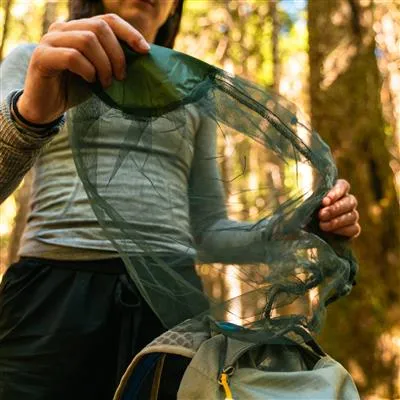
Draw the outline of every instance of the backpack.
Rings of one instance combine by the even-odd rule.
[[[143,349],[133,360],[126,371],[114,396],[114,400],[141,400],[145,398],[140,390],[141,383],[150,375],[152,381],[151,394],[145,396],[152,400],[158,399],[161,378],[165,372],[164,366],[166,358],[172,355],[181,357],[187,360],[188,364],[179,386],[177,400],[224,400],[294,399],[298,400],[307,399],[352,400],[360,399],[355,385],[349,373],[337,362],[326,354],[318,345],[305,328],[298,326],[295,331],[284,335],[275,343],[261,343],[247,342],[226,336],[213,330],[213,324],[206,320],[188,320],[161,335]]]

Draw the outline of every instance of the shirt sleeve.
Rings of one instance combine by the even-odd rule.
[[[227,214],[224,187],[218,165],[216,129],[215,122],[208,118],[202,118],[196,136],[194,152],[189,183],[189,194],[191,225],[192,231],[200,262],[242,263],[265,262],[265,249],[263,243],[268,224],[266,219],[260,222],[246,222],[230,220]]]
[[[35,46],[30,44],[18,46],[1,64],[0,67],[1,86],[0,91],[0,203],[4,201],[17,187],[25,175],[33,165],[38,157],[43,146],[49,142],[59,130],[64,123],[64,118],[55,126],[44,132],[36,133],[25,129],[21,129],[11,118],[10,109],[13,98],[24,86],[26,73],[31,55]]]

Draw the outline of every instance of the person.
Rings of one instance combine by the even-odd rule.
[[[71,90],[76,76],[90,83],[98,79],[105,88],[109,87],[113,78],[123,80],[125,76],[125,61],[120,42],[124,42],[137,52],[144,54],[149,51],[149,42],[172,48],[179,28],[184,0],[70,0],[71,16],[68,22],[55,22],[37,45],[20,45],[1,63],[0,154],[0,202],[4,200],[18,185],[28,170],[34,166],[34,178],[30,211],[19,254],[20,260],[8,268],[0,286],[0,396],[1,400],[111,399],[119,379],[133,355],[165,329],[130,280],[116,251],[103,235],[76,172],[65,126],[66,111],[77,105]],[[320,229],[353,239],[360,234],[356,198],[352,195],[348,181],[340,179],[323,200],[319,213]],[[156,232],[162,221],[164,232],[169,226],[168,216],[148,212],[142,217]],[[162,232],[158,236],[160,252],[167,262],[173,264],[178,249],[165,247]],[[194,251],[188,258],[179,258],[180,270],[194,272]],[[174,398],[177,386],[169,382],[163,399]]]

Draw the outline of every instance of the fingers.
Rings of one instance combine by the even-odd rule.
[[[51,25],[48,32],[43,38],[41,43],[56,47],[70,47],[79,51],[93,64],[103,86],[107,87],[112,83],[112,74],[118,79],[124,79],[126,67],[124,53],[118,40],[122,40],[126,42],[137,51],[141,53],[145,53],[149,50],[149,46],[143,36],[127,22],[115,14],[106,14],[86,19],[75,20],[67,22],[58,22]]]
[[[95,68],[89,60],[81,53],[78,50],[71,48],[53,47],[44,45],[39,45],[35,50],[32,59],[33,66],[39,70],[44,71],[43,76],[50,78],[59,74],[59,71],[68,70],[80,76],[88,82],[94,82],[96,78],[96,72]]]
[[[352,195],[345,195],[345,196],[331,205],[327,207],[322,208],[319,212],[319,217],[321,221],[325,222],[330,220],[341,215],[341,214],[345,214],[354,210],[355,210],[358,204],[357,199]]]
[[[74,49],[80,53],[92,64],[96,71],[103,86],[108,87],[112,81],[113,69],[110,60],[103,47],[100,43],[96,34],[90,31],[69,31],[65,32],[57,32],[49,33],[43,42],[53,49],[58,47]],[[117,77],[120,78],[120,71],[117,69]]]
[[[333,188],[329,191],[322,201],[322,205],[324,206],[328,206],[332,204],[348,193],[350,190],[350,185],[346,180],[342,179],[338,179],[336,183]]]
[[[359,224],[358,223],[356,224],[345,227],[332,231],[332,233],[354,239],[359,236],[361,232],[361,228]]]
[[[320,222],[320,227],[323,231],[330,232],[352,225],[357,224],[359,219],[359,214],[357,210],[352,210],[352,211],[341,215],[335,218],[330,220],[327,222]]]
[[[99,19],[105,21],[110,27],[118,39],[125,41],[128,44],[135,50],[141,53],[147,53],[150,47],[145,39],[142,34],[126,21],[117,15],[115,14],[107,14],[103,15],[100,15],[92,18],[94,21]]]
[[[107,63],[111,65],[113,75],[118,79],[123,79],[125,75],[125,58],[121,47],[116,36],[109,25],[103,19],[97,19],[92,18],[88,19],[84,19],[71,21],[67,23],[60,23],[52,30],[53,24],[49,30],[50,34],[56,31],[67,33],[67,32],[72,31],[84,33],[92,33],[101,47],[103,52],[107,57]],[[86,48],[90,47],[90,43],[94,42],[93,38],[85,37],[83,33],[82,40],[88,42]],[[100,78],[100,71],[98,71]],[[109,77],[109,82],[111,77]]]
[[[358,222],[359,220],[359,214],[356,209],[358,204],[357,200],[354,195],[349,194],[350,189],[350,185],[346,180],[340,179],[324,198],[321,205],[323,206],[319,212],[320,226],[321,230],[351,238],[357,237],[361,233],[361,228]]]

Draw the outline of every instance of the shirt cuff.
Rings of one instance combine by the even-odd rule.
[[[3,122],[8,129],[2,129],[1,137],[2,141],[14,147],[23,148],[37,148],[41,147],[52,139],[59,131],[65,123],[65,115],[55,124],[48,129],[40,132],[35,132],[21,126],[12,118],[10,110],[12,101],[15,95],[19,94],[22,90],[14,90],[6,96],[4,100],[0,105],[0,112],[3,117]]]

